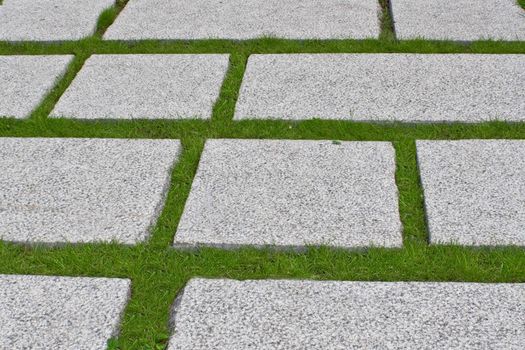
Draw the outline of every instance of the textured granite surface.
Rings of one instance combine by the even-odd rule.
[[[53,41],[76,40],[92,35],[95,31],[99,16],[104,10],[111,7],[115,2],[114,0],[4,0],[0,8],[0,40],[15,41]]]
[[[431,243],[454,243],[477,246],[482,245],[525,245],[525,140],[464,140],[462,141],[417,141],[417,154],[425,200],[425,205]]]
[[[377,38],[380,32],[378,16],[379,6],[376,1],[364,0],[268,0],[264,1],[254,0],[195,0],[191,1],[179,0],[131,0],[114,23],[104,35],[105,39],[135,40],[146,39],[209,39],[213,38],[232,39],[248,39],[268,36],[292,39],[308,39]]]
[[[0,117],[5,117],[26,118],[38,105],[41,102],[54,86],[58,79],[62,77],[73,57],[69,55],[57,56],[59,55],[47,56],[0,56]]]
[[[391,0],[391,4],[397,37],[401,39],[412,39],[419,38],[441,40],[471,41],[484,39],[507,40],[525,40],[525,10],[518,5],[516,0],[490,0],[484,1],[462,0],[441,0],[437,1],[419,0]]]
[[[277,55],[252,55],[249,59],[236,108],[235,119],[284,119],[295,120],[316,118],[367,121],[440,122],[479,122],[491,120],[525,121],[525,55],[445,54],[281,54]]]
[[[523,302],[525,298],[525,284],[428,283],[406,282],[366,282],[267,280],[247,281],[192,279],[174,305],[172,317],[174,332],[167,350],[183,349],[204,350],[239,349],[394,349],[523,349],[525,345]]]
[[[193,55],[177,55],[151,54],[153,55],[95,55],[90,57],[57,104],[50,117],[65,117],[83,119],[129,119],[133,118],[148,119],[168,119],[211,118],[212,108],[219,95],[220,88],[228,67],[228,55],[209,54]]]
[[[165,195],[170,181],[171,169],[179,156],[180,144],[178,140],[159,140],[28,138],[0,138],[0,239],[23,243],[108,242],[113,240],[120,243],[131,244],[143,241],[148,237],[150,226],[154,224],[163,204]]]
[[[266,140],[207,140],[175,238],[174,246],[186,248],[203,245],[231,248],[247,245],[258,247],[268,245],[278,248],[303,248],[307,245],[324,245],[347,248],[361,248],[373,246],[398,247],[402,245],[401,226],[398,210],[398,195],[394,177],[395,167],[395,153],[392,145],[386,142],[353,142]]]
[[[76,350],[80,349],[101,350],[107,349],[107,341],[118,334],[120,321],[130,294],[130,280],[111,278],[92,278],[16,275],[0,275],[0,349]]]

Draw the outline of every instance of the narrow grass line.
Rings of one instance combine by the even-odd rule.
[[[170,186],[163,210],[152,233],[149,243],[152,247],[158,248],[167,247],[171,247],[175,233],[185,205],[197,168],[204,145],[205,140],[199,137],[190,137],[181,140],[183,151],[177,164],[173,170],[171,178]]]
[[[496,138],[521,139],[525,138],[525,123],[488,122],[484,123],[451,123],[417,124],[379,122],[375,123],[327,120],[310,120],[298,122],[273,120],[245,120],[232,123],[219,133],[223,137],[254,138],[270,138],[299,139],[358,140],[391,141],[422,138],[427,139],[452,139],[479,138],[483,139]]]
[[[404,244],[409,244],[415,242],[425,244],[428,242],[428,232],[425,218],[423,192],[420,182],[416,154],[416,145],[414,140],[395,141],[394,145],[396,150],[396,182],[399,193],[399,204],[400,216],[403,227],[403,236]]]
[[[114,21],[127,4],[128,0],[116,0],[115,4],[101,13],[98,19],[96,28],[95,32],[93,36],[95,38],[102,39],[102,37],[105,32]]]
[[[94,38],[102,39],[104,33],[115,20],[119,12],[118,5],[115,5],[111,7],[104,10],[100,15],[97,21],[96,29],[93,35]]]
[[[88,56],[84,55],[75,55],[73,59],[66,69],[66,72],[62,78],[58,80],[58,81],[54,87],[46,97],[42,101],[38,106],[31,114],[29,118],[32,119],[37,119],[41,120],[47,117],[52,110],[62,94],[63,94],[74,78],[83,65]]]
[[[91,37],[78,41],[71,41],[59,43],[43,43],[35,42],[13,43],[0,41],[0,54],[10,55],[17,54],[54,54],[78,52],[87,54],[122,53],[241,53],[249,54],[262,53],[402,53],[505,53],[513,54],[525,52],[525,42],[485,41],[478,41],[470,43],[463,43],[448,41],[406,40],[402,41],[366,39],[368,40],[292,40],[268,38],[238,41],[228,40],[194,40],[190,41],[174,40],[148,40],[132,42],[102,40],[97,37]]]
[[[61,118],[50,118],[44,119],[22,120],[4,119],[0,118],[0,136],[21,137],[80,137],[103,138],[165,138],[180,139],[187,135],[208,135],[210,128],[208,121],[194,120],[180,121],[176,122],[164,120],[151,121],[147,120],[80,120]]]
[[[235,53],[230,54],[229,67],[225,78],[222,85],[219,97],[214,106],[212,116],[212,124],[220,125],[221,124],[230,122],[233,118],[236,103],[243,78],[248,58],[248,54],[239,53],[235,52]]]
[[[518,5],[520,5],[524,10],[525,8],[525,0],[517,0]]]
[[[379,0],[379,2],[381,9],[380,23],[381,27],[381,33],[379,38],[383,40],[389,40],[391,41],[396,40],[396,36],[391,4],[391,0]]]
[[[190,136],[204,138],[238,138],[299,139],[320,139],[350,141],[356,140],[393,141],[412,139],[525,139],[525,123],[488,122],[482,123],[444,123],[436,124],[374,123],[326,120],[309,120],[298,122],[274,120],[260,120],[226,121],[186,120],[101,120],[90,121],[36,117],[28,120],[21,120],[9,118],[0,118],[0,136],[21,137],[74,137],[147,138],[171,138],[178,139]],[[38,115],[46,115],[58,97],[58,92],[48,97],[49,101],[44,103],[47,107],[42,106]],[[230,116],[235,103],[231,100],[228,108]]]

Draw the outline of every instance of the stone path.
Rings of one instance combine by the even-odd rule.
[[[395,154],[391,144],[384,142],[348,142],[269,140],[207,140],[193,185],[175,236],[174,245],[183,247],[205,245],[224,247],[236,247],[246,245],[303,248],[307,245],[324,245],[348,248],[360,248],[373,246],[401,247],[402,242],[397,190],[394,177],[395,167]]]
[[[165,193],[169,184],[171,169],[178,157],[180,146],[178,140],[134,140],[118,139],[0,138],[0,191],[2,198],[0,205],[0,240],[27,243],[54,243],[107,242],[114,241],[127,244],[132,244],[143,241],[148,237],[148,230],[162,209]]]
[[[56,82],[65,72],[73,57],[69,55],[61,56],[0,56],[0,117],[7,117],[24,118],[28,117],[50,90],[54,87]]]
[[[414,39],[419,38],[441,40],[469,41],[486,39],[503,40],[525,40],[525,10],[518,5],[517,0],[492,0],[488,1],[454,0],[429,1],[425,0],[391,0],[392,9],[396,32],[399,39]]]
[[[228,55],[93,55],[86,62],[51,114],[51,117],[64,117],[84,119],[128,119],[132,118],[151,119],[166,119],[211,118],[213,105],[218,97],[221,86],[228,67]]]
[[[96,350],[137,348],[196,349],[525,349],[525,282],[520,267],[525,264],[518,249],[525,246],[525,98],[525,11],[513,0],[111,0],[0,0],[0,325],[0,349]],[[364,279],[375,282],[292,280],[296,276],[315,279]],[[430,282],[385,282],[393,280],[481,281],[486,283]],[[204,279],[197,276],[255,278],[251,280]],[[468,43],[482,38],[509,41]],[[296,255],[311,246],[323,248]],[[415,124],[389,126],[390,121]],[[23,275],[19,273],[63,275],[57,276]],[[166,345],[168,313],[170,340]],[[461,42],[424,42],[448,39]],[[148,242],[153,226],[156,237]]]
[[[525,246],[525,140],[464,140],[462,141],[417,141],[418,160],[421,171],[421,179],[424,190],[425,205],[431,243],[455,243],[463,245],[516,245]]]
[[[378,15],[379,5],[376,1],[362,0],[285,0],[231,0],[227,1],[217,0],[155,0],[151,1],[131,0],[104,36],[105,39],[114,40],[171,39],[250,39],[262,37],[272,37],[292,39],[308,39],[377,38],[380,32]]]
[[[249,59],[236,108],[235,119],[281,119],[294,120],[318,118],[369,121],[436,122],[479,122],[491,120],[525,121],[525,91],[522,87],[525,80],[525,55],[489,55],[449,54],[445,55],[391,54],[285,54],[279,55],[252,55]]]
[[[477,349],[481,347],[493,349],[522,349],[525,344],[523,301],[525,297],[525,284],[432,283],[402,282],[393,283],[365,282],[268,280],[246,281],[193,279],[187,285],[174,306],[172,321],[174,333],[167,350],[184,349],[351,349]]]
[[[0,348],[5,349],[80,349],[103,350],[107,349],[107,341],[118,334],[120,320],[130,293],[130,280],[123,279],[35,276],[0,275]]]
[[[114,4],[116,0],[1,0],[4,2],[0,6],[0,40],[15,41],[52,41],[77,40],[92,35],[95,31],[98,18],[103,11]]]

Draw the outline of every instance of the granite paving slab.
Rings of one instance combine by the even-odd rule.
[[[362,121],[438,122],[480,122],[492,120],[525,121],[525,55],[455,54],[278,54],[274,55],[252,55],[249,59],[236,108],[234,119],[279,119],[296,120],[317,118]]]
[[[115,242],[127,244],[134,244],[145,240],[163,205],[165,196],[170,183],[171,169],[177,160],[180,150],[180,142],[176,140],[106,139],[20,138],[0,138],[0,240],[22,243],[45,243],[49,244],[99,242]]]
[[[453,243],[472,246],[525,245],[525,140],[463,140],[461,141],[417,141],[417,154],[425,200],[425,206],[430,236],[430,242],[434,244]]]
[[[0,7],[0,40],[11,41],[54,41],[77,40],[90,36],[95,32],[98,19],[102,12],[114,5],[115,0],[4,0]]]
[[[423,39],[468,41],[494,39],[512,41],[525,40],[525,10],[517,4],[517,0],[491,0],[483,1],[461,0],[441,0],[437,1],[417,0],[391,0],[391,4],[397,39],[414,39],[419,38]]]
[[[66,71],[68,65],[74,57],[70,55],[36,56],[14,56],[0,56],[0,117],[28,118],[30,114],[46,96],[54,86],[58,79],[62,77]]]
[[[80,119],[194,119],[211,119],[213,106],[217,100],[228,66],[229,56],[224,54],[178,55],[150,54],[152,55],[95,55],[90,57],[52,111],[51,117],[60,117]]]
[[[94,350],[105,350],[109,339],[117,336],[122,315],[130,294],[130,280],[113,278],[100,278],[12,275],[0,275],[0,348],[4,349],[65,350],[89,349]]]
[[[236,281],[232,280],[192,279],[175,302],[172,314],[172,328],[174,332],[167,350],[184,349],[204,350],[239,349],[418,349],[523,349],[525,345],[523,302],[525,298],[525,284],[436,283],[432,282],[361,282],[278,280]]]
[[[257,247],[266,246],[288,249],[301,249],[308,245],[322,245],[346,248],[364,248],[373,246],[402,247],[401,224],[398,211],[398,194],[394,176],[395,172],[395,152],[391,144],[386,142],[349,142],[290,140],[253,140],[217,139],[207,140],[174,241],[175,247],[188,248],[203,246],[213,246],[225,248],[235,248],[248,245]]]
[[[377,38],[380,32],[379,21],[379,6],[376,1],[364,0],[326,0],[322,1],[312,0],[268,0],[264,1],[254,0],[196,0],[192,1],[176,0],[131,0],[113,24],[104,35],[104,39],[117,40],[167,39],[250,39],[262,37],[274,37],[290,39],[310,39]]]

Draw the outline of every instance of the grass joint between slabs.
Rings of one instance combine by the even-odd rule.
[[[235,107],[240,89],[248,58],[248,55],[240,53],[232,53],[230,56],[228,69],[220,91],[219,97],[214,105],[212,113],[212,122],[215,123],[226,122],[232,120],[234,115]]]
[[[94,36],[96,38],[101,38],[105,32],[114,21],[125,6],[129,0],[116,0],[113,6],[108,8],[101,13],[98,19]]]
[[[162,211],[158,218],[155,226],[151,231],[151,235],[149,239],[149,243],[154,246],[161,247],[171,247],[178,223],[182,215],[185,203],[190,191],[204,145],[205,140],[198,138],[190,139],[181,139],[182,147],[182,151],[179,160],[172,171],[171,178],[170,187],[167,193],[165,203]]]
[[[392,9],[391,2],[393,0],[379,0],[380,6],[381,7],[380,18],[379,17],[381,30],[380,39],[388,40],[392,40],[392,41],[396,40],[396,35],[394,22]]]
[[[422,244],[428,244],[429,240],[427,226],[425,218],[423,192],[419,176],[419,171],[417,163],[416,148],[415,140],[407,140],[394,142],[394,146],[396,150],[396,182],[399,194],[399,207],[400,215],[403,226],[403,235],[404,245],[413,242],[418,242]]]
[[[82,67],[88,56],[82,55],[75,55],[70,63],[66,69],[65,74],[60,78],[59,78],[54,87],[43,99],[40,103],[31,114],[29,118],[32,119],[42,119],[46,118],[52,110],[55,105],[60,97],[65,91],[72,81],[78,72]]]
[[[145,40],[128,42],[124,41],[111,41],[101,40],[100,34],[77,41],[55,42],[48,43],[36,42],[10,42],[0,41],[0,54],[14,55],[19,54],[82,54],[86,55],[97,54],[184,53],[240,53],[244,54],[287,53],[509,53],[525,53],[525,42],[512,42],[487,40],[463,43],[451,41],[400,40],[376,39],[356,40],[352,39],[332,40],[294,40],[265,38],[238,41],[218,39],[183,41],[185,40]],[[107,28],[100,27],[99,31],[103,31]]]

